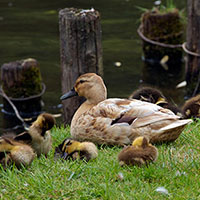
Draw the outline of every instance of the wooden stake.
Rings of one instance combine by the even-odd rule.
[[[102,57],[101,34],[100,17],[99,12],[93,9],[89,10],[83,10],[72,8],[66,8],[59,12],[60,43],[61,64],[62,72],[61,78],[62,86],[62,93],[69,91],[73,86],[77,78],[82,74],[89,72],[94,72],[98,74],[102,74]],[[63,101],[64,119],[64,123],[70,124],[71,120],[74,113],[80,105],[81,101],[79,97],[73,97],[73,98]]]

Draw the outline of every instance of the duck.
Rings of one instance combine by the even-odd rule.
[[[66,138],[55,150],[55,157],[57,157],[59,156],[65,160],[71,159],[74,160],[80,159],[83,160],[83,159],[88,162],[89,160],[94,159],[98,156],[98,150],[95,144],[91,142],[81,142],[74,140],[70,138]]]
[[[103,144],[125,146],[123,145],[131,144],[134,139],[139,136],[146,136],[151,143],[175,141],[181,133],[186,125],[193,121],[190,119],[181,119],[171,111],[154,104],[135,99],[107,98],[107,90],[102,78],[98,75],[94,73],[86,73],[77,78],[73,88],[68,92],[62,95],[60,99],[63,101],[73,96],[83,96],[87,100],[82,104],[80,106],[75,113],[72,119],[70,127],[70,132],[73,139],[80,141],[89,141],[98,144]]]
[[[1,137],[0,138],[0,163],[3,167],[5,169],[12,164],[16,164],[14,165],[18,168],[24,166],[26,167],[30,165],[36,156],[35,152],[34,151],[29,145],[19,142],[16,141],[8,137],[4,136],[3,136]]]
[[[148,139],[147,138],[143,136],[139,136],[133,141],[132,145],[124,147],[120,153],[118,155],[118,160],[121,166],[126,165],[135,165],[140,167],[144,165],[148,166],[150,164],[148,163],[154,162],[157,160],[158,154],[158,150],[156,147],[149,143]]]
[[[192,97],[186,101],[182,107],[183,113],[185,118],[200,118],[200,94],[197,95],[193,97]]]
[[[14,137],[14,140],[18,141],[22,141],[28,144],[33,148],[36,153],[38,157],[42,155],[40,154],[44,154],[46,158],[48,153],[51,150],[52,146],[52,139],[50,130],[55,124],[55,119],[53,115],[49,113],[41,113],[37,118],[28,129],[28,130],[23,132],[19,134]]]
[[[129,97],[129,99],[137,99],[139,100],[148,102],[153,103],[167,109],[169,109],[175,114],[181,117],[183,117],[182,111],[178,106],[174,105],[171,103],[169,103],[167,99],[159,89],[153,87],[147,86],[146,87],[142,87],[134,91]]]

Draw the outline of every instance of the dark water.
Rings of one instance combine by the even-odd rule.
[[[58,11],[63,8],[72,7],[87,9],[93,8],[99,11],[101,15],[103,46],[104,79],[108,89],[108,97],[128,97],[132,91],[136,89],[143,83],[147,83],[156,86],[162,90],[165,95],[172,99],[176,103],[180,105],[183,101],[184,93],[183,89],[176,90],[175,85],[184,79],[184,70],[180,71],[175,74],[162,75],[161,70],[157,72],[147,69],[141,59],[142,53],[141,41],[136,31],[139,25],[139,19],[142,12],[136,6],[147,8],[151,8],[154,1],[138,0],[81,0],[61,0],[57,1],[21,0],[14,1],[6,0],[0,0],[0,66],[5,63],[12,61],[19,60],[31,57],[36,59],[39,62],[43,80],[47,87],[45,94],[43,96],[44,106],[43,110],[53,113],[61,113],[59,96],[61,96],[60,67],[59,42],[58,17]],[[175,3],[179,9],[184,8],[186,2],[176,0]],[[0,113],[0,127],[4,127],[2,113]],[[121,62],[122,66],[118,67],[113,64],[116,62]]]

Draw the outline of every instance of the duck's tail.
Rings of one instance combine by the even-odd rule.
[[[172,123],[160,129],[160,131],[169,131],[176,128],[185,126],[186,125],[192,122],[192,120],[190,119],[186,119],[184,120],[179,120],[175,121]]]

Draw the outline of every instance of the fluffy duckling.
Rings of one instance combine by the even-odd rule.
[[[73,160],[79,159],[83,159],[87,161],[92,160],[90,159],[95,159],[98,155],[98,151],[96,146],[91,142],[79,142],[69,138],[66,138],[57,148],[56,146],[55,153],[56,158],[59,155],[64,159],[66,160],[70,158]]]
[[[183,112],[185,118],[200,118],[200,94],[196,96],[191,98],[186,101],[182,108]]]
[[[61,101],[76,95],[85,97],[86,101],[80,106],[73,117],[70,128],[73,139],[80,141],[90,141],[99,144],[119,145],[123,146],[129,144],[137,137],[143,135],[149,138],[151,143],[174,141],[180,135],[186,124],[190,123],[193,120],[180,120],[180,117],[175,115],[172,111],[163,108],[154,104],[134,99],[107,98],[107,91],[104,83],[101,77],[94,73],[87,73],[82,75],[77,79],[73,89],[61,97]]]
[[[147,138],[142,136],[140,136],[133,141],[132,146],[128,146],[123,149],[118,155],[118,159],[120,163],[120,165],[135,165],[140,167],[144,165],[148,165],[151,162],[155,162],[158,156],[158,151],[156,147],[150,144]]]
[[[52,146],[52,142],[50,130],[54,125],[55,123],[55,119],[52,114],[46,113],[41,113],[29,128],[29,130],[22,133],[16,136],[14,139],[17,140],[27,142],[25,143],[30,144],[37,154],[37,156],[40,156],[42,154],[43,154],[47,157],[48,152],[51,150]]]
[[[165,102],[167,103],[165,96],[162,93],[162,92],[155,88],[151,87],[144,87],[140,88],[135,91],[130,95],[129,99],[137,99],[139,100],[148,102],[156,104],[157,102],[161,103],[161,102],[165,103]]]
[[[21,143],[5,137],[1,137],[0,140],[0,164],[5,168],[9,165],[15,163],[15,164],[18,168],[22,166],[22,165],[27,166],[31,164],[36,155],[33,150],[29,145]]]
[[[160,106],[164,108],[170,109],[173,113],[181,117],[182,117],[182,113],[181,109],[174,105],[168,102],[165,96],[163,95],[161,91],[155,88],[151,87],[143,87],[135,91],[130,95],[129,99],[137,99],[139,100],[148,102],[153,103]]]

